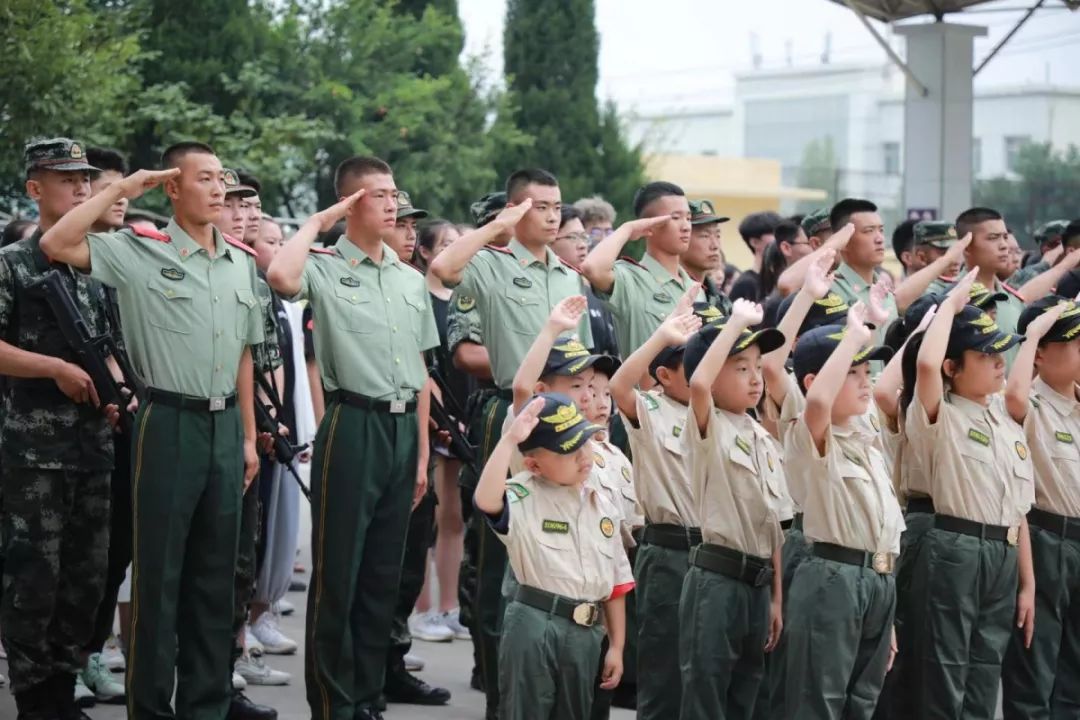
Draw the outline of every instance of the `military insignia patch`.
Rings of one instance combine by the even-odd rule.
[[[602,454],[598,453],[594,453],[594,462],[597,467],[602,468],[606,467],[606,462]]]
[[[1055,431],[1055,439],[1059,442],[1070,444],[1074,444],[1074,439],[1072,434],[1067,432],[1061,431]]]
[[[978,443],[988,447],[990,444],[990,438],[984,433],[975,429],[970,429],[968,433],[968,438]]]
[[[659,404],[655,398],[652,395],[646,394],[642,396],[647,410],[654,411],[659,409]]]
[[[1025,445],[1022,442],[1018,441],[1015,444],[1015,449],[1018,456],[1021,460],[1026,460],[1028,456],[1028,451]]]
[[[623,466],[621,472],[624,479],[628,482],[631,480],[631,472],[629,466]]]
[[[673,426],[672,431],[673,436],[677,438],[681,436],[682,428],[681,426]]]
[[[340,283],[345,286],[354,288],[359,287],[361,284],[359,280],[350,276],[345,276],[340,278]]]
[[[170,268],[163,268],[160,270],[160,274],[167,279],[174,281],[180,281],[186,276],[185,272],[176,268]]]
[[[546,519],[542,521],[542,531],[547,533],[568,534],[569,532],[569,526],[568,522],[562,521]]]
[[[515,277],[513,280],[513,284],[518,287],[523,288],[530,288],[534,285],[531,280],[525,277]]]
[[[476,300],[472,297],[462,295],[458,298],[456,306],[459,312],[470,312],[476,305]]]
[[[84,158],[84,151],[78,143],[72,143],[70,150],[70,157],[77,160]]]
[[[507,483],[506,488],[507,494],[510,502],[519,502],[530,494],[528,490],[519,483]]]
[[[749,443],[744,439],[740,436],[736,436],[735,441],[736,446],[747,455],[751,455],[751,448]]]
[[[770,472],[774,471],[775,467],[774,466],[774,462],[771,453],[766,454],[768,468],[769,468]]]
[[[614,523],[611,518],[604,516],[600,522],[600,529],[602,534],[607,538],[613,537],[615,530]]]
[[[223,174],[223,178],[224,182],[227,187],[235,187],[239,185],[239,180],[237,175],[232,169],[226,169]]]

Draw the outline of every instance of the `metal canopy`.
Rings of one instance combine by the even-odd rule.
[[[831,0],[837,4],[845,6],[852,5],[868,17],[884,22],[893,22],[925,15],[929,15],[941,20],[945,14],[961,13],[965,10],[974,6],[985,4],[991,0],[853,0],[849,3],[844,0]],[[1080,4],[1080,0],[1065,0],[1061,3],[1075,10]]]

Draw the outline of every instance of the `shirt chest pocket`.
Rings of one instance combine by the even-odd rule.
[[[663,438],[662,443],[665,449],[677,457],[681,462],[684,458],[685,454],[684,443],[681,437],[670,432]]]
[[[872,478],[867,468],[863,465],[861,461],[857,461],[845,455],[838,463],[838,470],[845,483],[857,490],[859,490],[872,482]]]
[[[149,297],[146,309],[147,322],[156,327],[171,332],[190,335],[195,324],[194,290],[179,283],[152,280],[148,282]]]
[[[333,311],[335,323],[339,329],[352,333],[367,334],[373,333],[377,327],[375,312],[375,303],[360,287],[338,286],[334,288],[336,300]]]
[[[580,562],[573,537],[569,528],[569,523],[561,520],[543,519],[533,533],[536,540],[535,550],[540,556],[538,566],[558,577],[577,577],[580,573]]]
[[[730,483],[735,494],[743,498],[760,501],[763,497],[763,490],[766,484],[751,455],[738,444],[733,444],[728,453],[728,459],[731,465],[746,472],[737,472],[731,479]]]
[[[1069,438],[1067,442],[1056,437],[1049,447],[1049,453],[1053,464],[1064,477],[1072,479],[1080,477],[1080,445],[1076,444],[1074,433],[1061,433]]]
[[[971,475],[977,477],[988,474],[1000,477],[999,473],[992,472],[995,461],[994,453],[989,443],[985,444],[967,437],[959,440],[959,451],[964,466]]]
[[[675,307],[675,301],[668,290],[658,290],[650,294],[645,304],[645,311],[655,322],[663,322]]]
[[[522,276],[516,278],[504,288],[500,304],[505,314],[498,320],[506,323],[507,328],[516,333],[534,336],[539,330],[542,323],[538,324],[537,318],[546,317],[548,312],[543,291],[535,282]],[[527,282],[527,286],[521,286]]]
[[[411,296],[403,296],[404,306],[404,313],[407,317],[407,322],[406,326],[413,334],[413,336],[419,340],[423,331],[424,325],[424,314],[427,310],[424,301]]]
[[[249,337],[249,329],[252,325],[252,314],[256,312],[261,313],[262,309],[257,307],[257,301],[251,289],[245,288],[239,288],[235,290],[237,303],[235,308],[236,312],[235,329],[236,339],[245,340]],[[273,338],[263,338],[268,341]]]

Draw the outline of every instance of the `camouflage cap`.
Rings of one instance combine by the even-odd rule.
[[[805,215],[802,221],[801,226],[808,238],[816,235],[821,232],[831,230],[830,215],[830,208],[824,207],[815,210]]]
[[[226,196],[236,196],[241,198],[252,197],[258,194],[256,190],[252,187],[241,183],[238,174],[234,170],[226,168],[223,172]]]
[[[475,224],[479,227],[484,225],[491,221],[498,213],[506,207],[507,201],[507,196],[505,192],[500,191],[487,194],[471,205],[470,209]]]
[[[411,217],[417,219],[427,218],[430,213],[426,210],[415,208],[412,204],[409,194],[405,191],[399,189],[397,201],[397,210],[396,219],[402,219]]]
[[[49,170],[65,172],[84,171],[88,172],[98,170],[87,162],[84,149],[80,143],[68,138],[53,138],[29,142],[24,149],[25,172],[29,173],[33,170]]]
[[[928,245],[941,249],[946,249],[952,246],[958,239],[956,228],[952,223],[940,221],[925,221],[915,224],[914,229],[914,245]]]
[[[1041,244],[1046,242],[1057,236],[1063,235],[1066,229],[1069,224],[1069,220],[1054,220],[1042,224],[1034,231],[1033,236],[1036,243]]]
[[[691,224],[694,226],[726,222],[731,218],[717,215],[712,202],[706,199],[689,201],[689,205],[691,212]]]

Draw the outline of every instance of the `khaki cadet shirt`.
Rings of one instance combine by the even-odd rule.
[[[851,308],[857,302],[861,302],[869,308],[870,302],[870,292],[871,286],[850,266],[842,262],[836,271],[832,288]],[[889,293],[884,302],[884,308],[888,313],[888,318],[880,327],[876,328],[873,334],[873,345],[884,345],[885,332],[898,315],[897,307],[893,295]],[[883,361],[870,361],[873,376],[879,375],[884,366]],[[881,271],[875,271],[875,282],[878,276]]]
[[[614,265],[614,284],[609,293],[596,293],[611,311],[614,322],[618,347],[623,356],[627,357],[644,344],[662,322],[674,309],[680,297],[695,282],[680,265],[677,277],[673,277],[650,253],[645,253],[640,264],[625,258],[618,259]]]
[[[1035,473],[1035,506],[1040,509],[1072,518],[1080,518],[1080,385],[1076,386],[1073,397],[1063,396],[1051,388],[1040,378],[1035,378],[1024,428],[1031,452]]]
[[[688,407],[686,420],[692,483],[701,523],[703,542],[720,545],[762,558],[768,558],[784,541],[779,521],[785,493],[781,462],[775,453],[768,433],[746,414],[739,415],[721,410],[711,413],[706,436],[702,436],[694,419],[692,410]]]
[[[689,459],[684,433],[688,407],[671,399],[657,389],[638,393],[636,403],[638,427],[623,417],[635,465],[634,479],[636,495],[647,523],[660,524],[672,524],[694,527],[699,525],[698,514],[691,490]]]
[[[995,279],[991,292],[1004,292],[1007,296],[1007,300],[996,302],[995,315],[995,321],[1003,333],[1016,333],[1019,319],[1021,314],[1025,308],[1025,302],[1014,288]],[[933,293],[946,294],[956,282],[958,278],[937,278],[928,287],[926,293]],[[1012,366],[1019,349],[1019,344],[1003,353],[1006,363],[1007,371],[1011,371]]]
[[[853,421],[848,427],[830,426],[826,433],[824,455],[819,453],[804,418],[801,414],[788,432],[785,447],[787,471],[795,486],[802,488],[803,526],[806,537],[811,541],[824,542],[873,553],[884,552],[899,554],[901,534],[905,525],[884,457],[877,447],[877,439],[867,434],[863,426]]]
[[[624,545],[629,548],[635,545],[630,532],[635,528],[644,525],[644,517],[638,504],[633,481],[633,470],[630,460],[616,447],[606,440],[600,440],[595,438],[591,441],[594,454],[594,471],[591,476],[596,478],[600,488],[609,502],[618,508],[622,520],[621,529]]]
[[[941,403],[936,422],[932,424],[917,395],[909,407],[904,428],[914,453],[920,457],[937,513],[999,526],[1017,526],[1035,499],[1032,463],[1022,428],[1008,416],[1002,395],[994,395],[986,407],[947,391]]]
[[[250,253],[227,242],[216,228],[213,232],[215,251],[213,258],[181,228],[173,219],[161,233],[143,235],[127,229],[114,233],[88,234],[92,277],[116,289],[125,340],[134,369],[150,387],[202,398],[228,396],[235,391],[240,359],[244,348],[263,342],[263,316],[256,297],[256,264]]]
[[[619,535],[617,510],[593,485],[560,486],[528,473],[521,473],[512,477],[507,486],[505,511],[509,517],[506,533],[495,533],[507,546],[509,561],[518,582],[572,599],[586,601],[603,601],[608,599],[616,587],[633,583],[633,574]]]
[[[539,262],[515,237],[505,250],[488,246],[477,253],[466,266],[461,282],[456,288],[459,293],[475,300],[481,324],[481,334],[488,350],[495,384],[501,389],[511,389],[516,371],[556,305],[567,297],[581,294],[581,276],[575,269],[560,260],[549,247],[546,251],[546,262]],[[587,348],[593,345],[589,315],[584,313],[579,323],[578,338]]]
[[[316,356],[324,386],[329,391],[342,389],[378,400],[411,400],[425,385],[428,373],[421,353],[440,344],[424,276],[400,259],[384,242],[382,263],[377,264],[343,234],[332,249],[311,252],[304,267],[300,292],[291,300],[308,299],[313,307]]]

